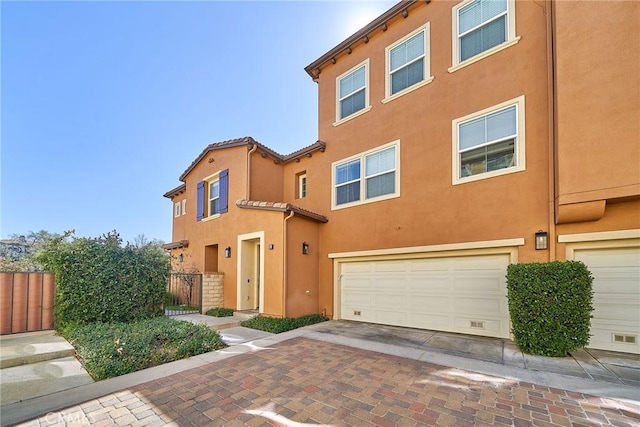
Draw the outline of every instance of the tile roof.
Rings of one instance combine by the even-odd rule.
[[[176,249],[186,247],[188,247],[190,241],[186,240],[181,240],[179,241],[173,242],[165,244],[162,245],[162,248],[166,250]]]
[[[285,202],[254,201],[241,199],[241,200],[236,201],[236,206],[240,208],[258,209],[285,212],[293,212],[304,217],[320,222],[324,223],[328,222],[328,218],[320,214],[309,211]]]
[[[316,151],[324,152],[326,145],[323,141],[318,141],[288,155],[283,155],[258,142],[250,137],[245,137],[209,144],[179,177],[180,181],[184,181],[189,172],[210,152],[215,150],[240,146],[247,146],[250,148],[257,146],[259,151],[271,157],[278,162],[286,163],[311,154]]]
[[[172,198],[186,191],[186,184],[181,184],[181,185],[163,194],[163,197],[170,198]]]

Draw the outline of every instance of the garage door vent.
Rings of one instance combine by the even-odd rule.
[[[476,329],[484,329],[484,321],[470,321],[470,327]]]
[[[613,334],[613,342],[618,343],[625,343],[636,344],[637,342],[637,336],[633,335],[632,335]]]

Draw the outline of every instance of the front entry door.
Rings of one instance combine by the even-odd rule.
[[[260,292],[260,279],[261,275],[260,268],[260,239],[241,240],[240,269],[238,296],[239,300],[237,305],[239,310],[254,310],[259,308]]]

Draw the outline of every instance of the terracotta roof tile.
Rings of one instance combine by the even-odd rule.
[[[236,201],[236,206],[240,208],[260,209],[287,212],[293,212],[304,217],[320,222],[325,223],[329,220],[324,216],[320,214],[309,211],[285,202],[254,201],[241,199],[241,200]]]

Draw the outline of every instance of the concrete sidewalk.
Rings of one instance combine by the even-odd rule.
[[[226,413],[226,418],[219,411],[231,403],[227,400],[235,395],[249,410],[259,403],[279,403],[270,392],[263,396],[253,391],[255,376],[242,379],[242,383],[231,383],[233,375],[259,361],[268,359],[272,383],[263,385],[269,390],[309,385],[304,375],[292,379],[285,373],[289,364],[300,363],[301,372],[341,381],[345,388],[355,380],[361,388],[367,385],[352,373],[345,376],[350,368],[358,373],[359,357],[372,358],[391,357],[385,363],[426,367],[453,377],[476,378],[478,382],[466,391],[492,384],[507,384],[513,388],[554,390],[552,399],[562,399],[559,394],[576,393],[582,397],[572,399],[578,402],[592,402],[591,396],[598,396],[611,405],[625,407],[617,412],[625,417],[628,425],[640,423],[640,389],[637,375],[640,371],[638,356],[615,354],[586,363],[579,358],[531,358],[510,347],[508,340],[497,340],[400,328],[341,321],[331,321],[280,334],[254,339],[248,335],[263,333],[236,327],[220,331],[238,343],[231,347],[116,378],[21,402],[2,406],[2,426],[30,420],[26,425],[46,425],[46,413],[86,418],[109,425],[153,425],[198,423],[196,419],[209,411],[207,417],[199,420],[214,425],[237,425],[247,415]],[[371,424],[375,414],[373,402],[383,402],[377,391],[368,397],[368,409],[361,419],[363,424]],[[278,407],[279,414],[305,422],[304,413],[285,405],[286,411]],[[223,381],[228,392],[213,392],[211,379],[205,380],[212,371],[219,376],[215,381]],[[377,374],[369,372],[368,377],[372,384],[393,383],[395,378],[378,378]],[[334,366],[327,364],[336,353],[348,355]],[[315,396],[318,407],[330,412],[321,396]],[[190,379],[186,388],[173,387],[186,377]],[[329,419],[320,412],[309,418],[317,421]],[[608,370],[607,365],[621,367],[620,376]],[[415,399],[426,402],[431,396],[416,395]],[[173,410],[180,402],[188,413]],[[236,360],[249,364],[242,368],[234,365]],[[302,393],[295,398],[304,400],[307,394]],[[443,380],[425,379],[428,383]]]

